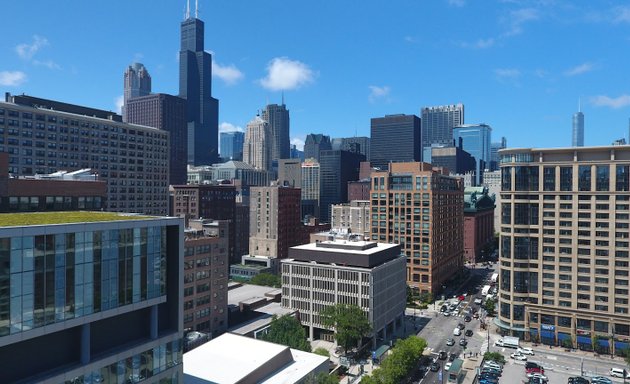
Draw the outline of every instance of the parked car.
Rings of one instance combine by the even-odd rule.
[[[594,384],[613,384],[612,380],[606,377],[600,376],[596,376],[591,378],[591,383]]]
[[[466,322],[470,322],[472,319],[471,317],[467,315],[467,316],[464,317],[464,321]]]
[[[446,342],[447,347],[448,346],[452,346],[455,345],[455,340],[451,338],[448,338]]]
[[[517,349],[517,353],[523,354],[526,355],[534,355],[534,351],[530,348],[524,347],[520,347],[518,348]]]
[[[483,367],[480,371],[480,373],[490,373],[495,374],[499,376],[502,374],[502,371],[503,370],[492,367]]]
[[[450,353],[449,356],[448,360],[451,362],[453,362],[455,359],[457,355],[454,353]]]
[[[489,378],[482,378],[477,382],[480,384],[498,384],[498,380]]]
[[[568,384],[590,384],[589,380],[586,379],[582,377],[570,377],[568,380]]]
[[[527,373],[527,378],[540,378],[544,380],[548,380],[547,376],[543,375],[545,374],[535,373]]]
[[[463,323],[459,323],[457,326],[457,328],[461,329],[459,330],[463,330],[465,329],[465,325]]]
[[[447,362],[444,367],[444,371],[448,371],[450,368],[452,364],[452,362]]]
[[[451,315],[450,312],[446,311],[442,313],[444,314],[443,315],[446,317],[450,316]]]
[[[462,346],[466,346],[467,344],[467,340],[463,338],[461,340],[460,338],[459,345]]]
[[[473,331],[469,329],[465,331],[465,336],[470,337],[474,336],[473,335]]]
[[[527,360],[527,356],[524,355],[519,353],[512,353],[510,356],[510,358],[515,359],[513,360],[525,361]]]
[[[610,376],[616,377],[623,378],[625,373],[625,378],[630,378],[630,373],[625,370],[626,369],[615,368],[611,368],[609,372],[610,374]]]
[[[438,362],[433,362],[430,367],[430,369],[432,372],[436,372],[440,370],[441,366]]]
[[[488,360],[490,361],[485,361],[483,367],[493,367],[497,369],[502,369],[502,365],[492,360]]]
[[[445,351],[441,350],[438,354],[438,358],[441,360],[445,360],[447,357],[447,353]]]

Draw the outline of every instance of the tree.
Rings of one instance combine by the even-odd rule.
[[[279,288],[281,287],[281,279],[279,276],[268,273],[260,273],[252,278],[250,281],[251,284]]]
[[[492,316],[494,314],[495,310],[495,301],[492,299],[487,299],[485,302],[484,307],[487,312],[489,316]]]
[[[371,330],[371,326],[366,315],[361,308],[355,305],[341,304],[335,304],[337,305],[326,307],[320,314],[323,326],[335,329],[335,339],[339,345],[343,347],[345,352],[355,345],[364,337],[368,335]]]
[[[330,354],[328,350],[322,347],[317,347],[313,352],[313,353],[326,357],[330,357]]]
[[[296,349],[308,352],[311,352],[311,347],[306,337],[306,333],[298,319],[290,315],[285,315],[278,317],[274,314],[269,327],[267,333],[262,336],[263,340],[280,344]]]
[[[505,358],[501,353],[497,352],[487,352],[485,353],[484,354],[484,360],[489,360],[494,361],[498,363],[504,364],[505,362]]]
[[[339,379],[335,373],[331,375],[324,372],[320,372],[316,375],[312,374],[308,375],[305,381],[305,384],[339,384]]]
[[[425,340],[414,335],[407,338],[397,341],[389,356],[382,362],[381,366],[373,371],[371,376],[362,378],[361,383],[374,384],[395,384],[403,382],[409,375],[416,366],[416,363],[422,354],[427,345]]]

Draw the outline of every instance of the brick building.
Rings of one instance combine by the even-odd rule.
[[[464,191],[464,257],[467,262],[473,263],[482,256],[481,254],[483,247],[492,242],[494,238],[494,212],[495,204],[493,196],[488,196],[488,187],[466,187]]]

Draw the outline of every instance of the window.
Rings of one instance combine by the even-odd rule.
[[[555,167],[544,167],[543,172],[543,185],[544,191],[555,191]]]
[[[609,191],[609,182],[610,174],[609,176],[610,171],[608,165],[598,165],[596,168],[596,191]]]
[[[572,167],[568,166],[570,167],[560,167],[560,190],[563,191],[571,191],[572,189]]]

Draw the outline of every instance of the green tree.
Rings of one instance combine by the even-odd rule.
[[[330,354],[328,350],[322,347],[317,347],[313,352],[313,353],[326,357],[330,357]]]
[[[343,347],[346,353],[351,347],[356,346],[359,341],[370,333],[371,327],[366,315],[361,308],[355,305],[341,304],[335,304],[337,305],[326,307],[320,314],[323,326],[335,329],[335,339],[339,345]]]
[[[260,273],[252,278],[250,281],[251,284],[278,288],[281,287],[281,280],[280,276],[274,275],[270,273]]]
[[[388,357],[382,362],[381,366],[373,371],[371,376],[362,378],[361,382],[364,384],[395,384],[404,382],[415,367],[417,362],[427,345],[425,340],[414,335],[404,339],[398,340]]]
[[[275,314],[272,319],[267,333],[262,336],[263,340],[280,344],[296,349],[308,352],[311,352],[311,346],[307,339],[305,330],[304,329],[297,318],[289,315],[285,315],[278,317]]]
[[[484,360],[490,360],[503,364],[505,363],[505,358],[501,353],[497,352],[487,352],[485,353],[484,354]]]
[[[335,374],[331,375],[325,372],[320,372],[316,375],[309,374],[305,380],[305,384],[339,384],[339,377]]]
[[[492,299],[487,299],[485,302],[484,307],[488,314],[490,316],[494,315],[496,302]]]

